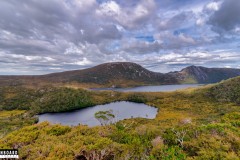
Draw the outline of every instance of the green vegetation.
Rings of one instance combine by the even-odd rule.
[[[139,103],[146,103],[147,101],[146,96],[144,94],[138,93],[132,93],[128,95],[127,101],[129,101]]]
[[[159,160],[157,159],[169,160],[176,159],[180,160],[189,159],[187,160],[223,159],[236,160],[240,158],[240,121],[239,102],[238,100],[240,92],[239,87],[239,78],[235,78],[218,84],[197,89],[192,89],[174,92],[162,93],[121,93],[109,91],[105,92],[94,92],[80,89],[49,87],[34,89],[11,87],[6,87],[1,89],[0,100],[0,117],[1,129],[0,148],[15,148],[19,149],[21,159],[79,159],[84,157],[95,159],[134,159]],[[53,125],[46,122],[31,125],[37,121],[34,117],[37,113],[65,111],[94,105],[107,103],[121,100],[125,100],[142,103],[157,107],[159,111],[156,118],[152,120],[141,118],[123,120],[113,124],[94,127],[83,126],[81,125],[73,127],[57,125]],[[107,121],[114,116],[111,112],[104,111],[96,113],[95,117]],[[25,110],[16,110],[22,108],[23,105]]]
[[[209,91],[209,95],[215,98],[215,100],[219,101],[220,102],[233,102],[239,104],[240,104],[240,77],[236,77],[238,78],[233,78],[222,82],[217,85],[213,86]]]
[[[188,76],[187,76],[181,81],[179,81],[183,84],[196,84],[199,82],[195,79],[196,78],[190,75]]]
[[[10,132],[21,128],[25,126],[31,125],[37,122],[37,118],[30,116],[25,112],[27,111],[21,110],[13,110],[11,111],[0,111],[0,138],[1,138],[5,135]]]
[[[60,89],[55,89],[51,91],[46,93],[42,96],[36,99],[33,105],[34,109],[39,113],[50,112],[59,112],[77,109],[80,108],[91,106],[93,105],[92,96],[91,98],[90,92],[88,92],[84,90],[76,90],[68,88],[58,88]]]
[[[100,111],[95,113],[95,118],[100,122],[102,126],[105,125],[110,124],[108,123],[112,123],[112,121],[115,117],[115,115],[114,115],[112,110],[108,110],[106,111]]]
[[[58,87],[47,86],[40,88],[36,89],[32,89],[20,87],[4,87],[0,88],[1,95],[0,96],[0,110],[12,110],[16,109],[23,110],[30,110],[32,114],[44,113],[49,112],[62,112],[92,106],[99,104],[109,103],[110,102],[120,100],[122,98],[119,93],[111,92],[93,92],[82,89],[78,89]]]
[[[84,126],[71,127],[56,125],[51,125],[47,123],[43,123],[27,127],[11,133],[0,140],[0,148],[18,148],[20,152],[20,156],[29,159],[36,159],[34,158],[44,159],[48,157],[51,159],[73,159],[74,157],[81,156],[90,157],[95,155],[94,160],[97,156],[102,157],[111,157],[115,159],[120,159],[124,157],[128,159],[150,159],[148,160],[159,159],[238,159],[240,155],[239,126],[235,126],[235,122],[240,123],[240,119],[235,119],[233,124],[227,117],[235,116],[236,114],[240,115],[240,113],[234,113],[234,115],[230,114],[222,117],[223,122],[217,122],[204,125],[184,124],[173,126],[174,128],[169,128],[163,129],[160,122],[159,125],[153,124],[149,121],[142,119],[135,119],[118,122],[117,124],[104,127],[97,127],[91,128]]]

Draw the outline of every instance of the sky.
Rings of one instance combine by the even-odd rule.
[[[110,62],[132,62],[137,63],[152,71],[165,73],[171,71],[178,71],[185,67],[192,65],[209,67],[234,68],[240,68],[240,0],[20,0],[0,0],[0,75],[34,75],[88,68],[100,64]]]

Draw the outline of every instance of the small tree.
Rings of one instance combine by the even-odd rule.
[[[184,140],[185,136],[187,132],[187,131],[183,129],[181,130],[176,130],[172,129],[173,133],[174,132],[176,136],[176,141],[180,143],[181,147],[183,148]]]
[[[106,111],[100,111],[95,113],[95,118],[100,122],[102,126],[105,125],[110,124],[108,123],[112,123],[112,122],[115,117],[114,113],[113,115],[113,110],[108,110]]]

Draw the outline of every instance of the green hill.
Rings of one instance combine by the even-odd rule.
[[[238,104],[240,104],[240,77],[235,77],[237,78],[228,79],[230,80],[223,81],[214,86],[209,89],[209,95],[213,97],[216,101],[223,102],[230,102]]]

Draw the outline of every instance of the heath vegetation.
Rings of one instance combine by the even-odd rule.
[[[51,87],[51,86],[35,89],[12,87],[5,87],[1,88],[0,101],[0,120],[1,126],[0,131],[1,135],[0,144],[0,148],[14,148],[19,149],[21,159],[79,159],[84,158],[91,159],[144,159],[148,160],[169,159],[200,159],[239,159],[240,155],[240,123],[239,100],[240,89],[239,78],[234,78],[215,85],[206,86],[201,88],[172,92],[160,93],[122,93],[110,91],[100,91],[100,92],[62,87]],[[111,124],[101,126],[91,127],[80,125],[74,127],[50,124],[46,122],[35,124],[38,119],[34,116],[40,113],[51,112],[60,112],[122,100],[144,103],[159,108],[157,116],[153,120],[141,118],[127,119]],[[96,113],[96,117],[103,120],[114,118],[114,116],[109,110],[109,113]]]

